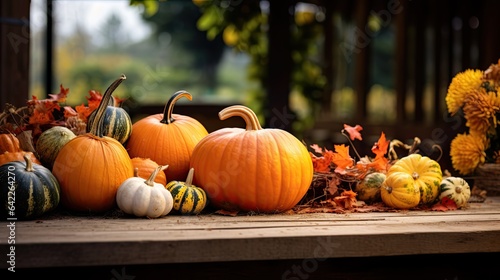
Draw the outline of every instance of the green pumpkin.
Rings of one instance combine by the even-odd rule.
[[[103,118],[103,123],[102,128],[103,132],[103,136],[111,137],[117,140],[123,144],[127,141],[130,136],[132,132],[132,126],[133,124],[130,116],[124,108],[118,107],[114,105],[107,105]],[[93,122],[95,118],[95,109],[91,114],[88,119],[87,128],[87,132],[89,132]]]
[[[195,214],[199,214],[205,207],[207,203],[207,197],[205,191],[201,188],[192,185],[192,182],[194,171],[193,167],[189,171],[187,178],[185,182],[177,181],[171,181],[165,186],[167,190],[169,190],[172,195],[174,202],[173,208],[177,211],[182,214],[186,214],[190,215]]]
[[[364,177],[363,180],[356,185],[355,190],[357,194],[357,199],[369,203],[381,201],[381,193],[380,188],[385,180],[386,178],[386,174],[378,172],[372,172]]]
[[[16,218],[20,220],[36,218],[48,212],[53,210],[58,206],[60,199],[60,187],[58,181],[49,169],[39,164],[33,163],[28,156],[24,156],[25,162],[19,161],[13,161],[0,166],[0,183],[2,187],[0,193],[0,200],[3,205],[0,210],[2,218]]]
[[[36,142],[36,146],[35,148],[38,156],[42,164],[46,167],[51,170],[54,162],[61,148],[68,142],[72,139],[76,137],[73,131],[66,127],[60,126],[55,126],[46,130],[41,134]]]

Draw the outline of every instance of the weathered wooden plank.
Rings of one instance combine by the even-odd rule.
[[[173,263],[186,263],[288,259],[366,257],[407,255],[500,252],[500,244],[497,240],[500,233],[500,198],[489,198],[485,203],[471,204],[469,209],[444,212],[424,211],[336,214],[319,213],[315,214],[289,215],[285,214],[244,216],[240,215],[235,217],[215,215],[185,216],[169,215],[160,219],[145,219],[126,217],[101,217],[61,216],[35,221],[15,221],[15,237],[16,267],[23,268],[60,267]],[[1,223],[1,236],[11,235],[5,221]],[[3,252],[10,250],[6,237],[1,239],[0,247]],[[5,261],[1,266],[6,267]]]
[[[446,232],[446,227],[440,231],[396,233],[390,234],[378,234],[369,229],[357,226],[350,234],[332,235],[334,231],[319,227],[300,232],[305,236],[284,237],[278,235],[287,235],[288,231],[297,231],[293,228],[283,229],[276,232],[274,237],[266,237],[265,232],[261,230],[262,238],[247,238],[246,235],[257,236],[260,230],[229,230],[231,236],[240,235],[241,237],[210,239],[198,235],[198,239],[181,240],[182,234],[178,234],[177,240],[154,240],[164,233],[151,231],[145,233],[151,237],[140,242],[120,241],[119,233],[110,241],[83,243],[43,243],[28,245],[16,245],[17,267],[88,266],[92,265],[173,263],[196,262],[262,260],[357,257],[452,253],[500,252],[500,245],[496,242],[499,232],[498,225],[485,225],[482,221],[470,225],[482,227],[480,231]],[[323,235],[309,236],[312,231],[323,232]],[[134,232],[129,234],[143,236],[145,232]],[[200,232],[200,235],[205,235],[209,232]],[[436,226],[429,230],[437,230]]]

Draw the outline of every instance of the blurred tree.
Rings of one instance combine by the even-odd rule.
[[[101,29],[102,41],[102,45],[107,47],[110,51],[115,51],[121,48],[119,47],[128,41],[126,32],[122,29],[122,22],[117,14],[113,13],[108,18],[103,25]]]
[[[208,40],[204,31],[197,29],[197,21],[201,14],[199,8],[190,0],[162,1],[156,3],[159,5],[151,7],[153,1],[145,1],[131,0],[131,5],[141,4],[147,7],[143,16],[144,19],[154,24],[156,38],[163,38],[168,37],[170,45],[176,49],[185,59],[181,61],[180,67],[188,67],[195,70],[199,76],[197,83],[205,85],[209,88],[209,93],[213,92],[217,83],[216,70],[218,66],[226,47],[222,40],[221,36],[217,36]],[[178,65],[169,65],[174,67]]]
[[[163,1],[131,0],[131,5],[145,5],[145,17],[166,22],[159,30],[179,28],[197,28],[197,32],[189,31],[209,39],[213,44],[200,45],[190,49],[193,56],[198,52],[209,52],[202,55],[212,55],[220,48],[224,48],[218,44],[224,43],[236,51],[250,54],[251,60],[248,70],[248,78],[260,82],[261,88],[252,92],[253,98],[248,104],[258,113],[260,118],[264,115],[266,125],[273,126],[273,119],[280,118],[281,123],[275,126],[298,133],[314,120],[314,112],[320,103],[326,81],[322,71],[321,59],[318,59],[319,45],[322,39],[322,21],[324,17],[322,7],[291,1],[275,2],[256,0],[221,0],[205,1],[201,0]],[[301,106],[310,108],[307,115],[298,118],[289,102],[291,92],[297,92],[305,97],[307,103]],[[277,12],[273,21],[269,21],[271,9]],[[186,33],[180,42],[186,42],[190,35]],[[157,10],[153,7],[151,1],[158,4]],[[273,47],[270,48],[269,40],[273,40]],[[203,42],[200,36],[199,40],[190,42]],[[214,56],[211,61],[215,61],[218,57]],[[196,24],[187,24],[192,20]],[[269,30],[274,30],[270,36]],[[196,46],[188,43],[189,47]],[[268,55],[273,52],[272,58]]]

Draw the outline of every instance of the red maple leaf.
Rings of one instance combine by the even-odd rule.
[[[440,201],[434,204],[431,208],[431,210],[436,211],[442,211],[457,210],[458,207],[457,206],[454,200],[446,196],[444,196]]]
[[[102,98],[102,96],[100,92],[94,90],[90,90],[89,92],[89,96],[87,98],[86,96],[88,107],[91,108],[93,110],[97,108],[99,105]]]
[[[39,100],[36,96],[32,96],[32,99],[28,101],[28,107],[32,109],[32,113],[29,119],[29,124],[40,125],[49,124],[54,121],[53,110],[59,110],[60,106],[56,100],[47,99]]]
[[[362,137],[360,133],[359,132],[364,129],[359,125],[356,125],[353,127],[349,125],[345,124],[344,125],[344,130],[348,133],[351,140],[352,141],[356,140],[354,139],[362,140]]]

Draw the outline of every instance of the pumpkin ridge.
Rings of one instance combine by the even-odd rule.
[[[298,176],[302,178],[304,174],[302,168],[297,168],[296,170],[292,170],[289,166],[298,166],[295,157],[290,157],[289,155],[291,151],[284,148],[285,147],[293,147],[293,138],[287,137],[286,133],[285,131],[275,130],[273,136],[278,147],[278,153],[277,157],[280,164],[281,186],[279,189],[280,190],[278,203],[275,205],[278,210],[291,207],[284,200],[288,197],[293,197],[294,202],[299,200],[303,197],[297,198],[300,194],[300,190],[297,188],[291,188],[289,179],[292,176]],[[284,143],[281,145],[277,144],[279,143]],[[300,182],[301,185],[304,182]],[[293,194],[292,191],[296,191]],[[286,161],[286,164],[283,162]]]
[[[284,154],[282,148],[289,145],[288,141],[281,136],[281,134],[276,134],[274,135],[270,135],[273,140],[272,142],[275,147],[277,152],[276,156],[277,162],[279,165],[278,170],[279,170],[278,174],[280,174],[279,179],[279,185],[281,186],[278,190],[276,194],[276,201],[272,204],[276,205],[276,208],[280,209],[285,206],[283,200],[284,198],[284,194],[285,189],[288,189],[288,184],[289,184],[288,180],[289,176],[288,169],[285,170],[282,160],[287,160],[287,157],[282,155]],[[285,143],[283,146],[279,145],[279,143]],[[297,172],[301,172],[298,169]],[[286,177],[288,179],[282,179]],[[286,170],[286,175],[285,173]]]
[[[256,154],[252,154],[250,149],[248,147],[249,137],[241,133],[245,130],[241,130],[240,133],[235,133],[226,144],[221,154],[219,167],[224,166],[224,170],[220,169],[216,169],[227,173],[227,176],[235,179],[233,180],[226,179],[228,181],[221,184],[223,192],[224,202],[228,200],[232,201],[231,205],[241,205],[241,201],[244,201],[244,196],[251,197],[252,201],[256,201],[256,195],[252,193],[246,193],[236,188],[240,188],[246,184],[253,184],[254,182],[249,183],[250,180],[241,181],[242,176],[241,175],[242,172],[249,172],[248,169],[258,170],[258,163],[255,157],[253,161],[247,159],[251,156],[257,156]],[[238,154],[236,159],[230,152],[236,150],[246,152]],[[248,165],[248,162],[255,163],[255,166]],[[225,159],[229,159],[229,161],[224,162]],[[230,185],[229,180],[234,183]],[[238,143],[239,145],[237,149],[235,148]],[[258,178],[253,178],[253,180],[258,180]],[[233,203],[235,199],[237,203]]]
[[[37,177],[43,184],[43,185],[48,186],[44,188],[44,192],[46,192],[48,188],[53,188],[53,187],[57,188],[57,189],[55,193],[58,196],[52,199],[52,194],[54,194],[54,192],[45,193],[44,198],[50,197],[49,198],[48,205],[46,201],[44,204],[44,211],[48,211],[48,209],[51,209],[57,206],[58,202],[60,199],[60,191],[59,184],[53,175],[42,171],[44,171],[44,170],[38,166],[33,165],[34,173]],[[51,175],[53,176],[48,176]]]
[[[301,185],[309,187],[311,183],[313,175],[313,173],[312,160],[308,160],[308,174],[306,174],[304,169],[302,168],[297,168],[300,170],[293,171],[292,169],[292,172],[300,172],[300,176],[305,181],[301,182]],[[294,145],[296,145],[297,149],[296,153],[303,152],[301,153],[308,154],[308,152],[304,145],[296,138],[294,138],[289,141],[293,143],[291,143],[288,145],[295,147]],[[300,201],[307,191],[301,191],[295,187],[296,191],[296,195],[295,193],[294,198],[295,203],[298,203]],[[302,166],[304,163],[297,160],[296,161],[292,166]]]

